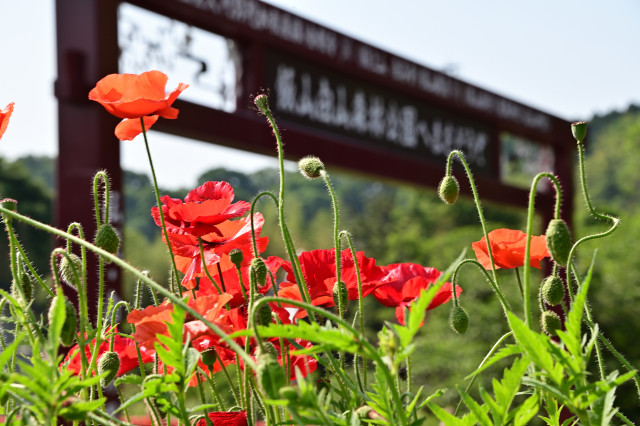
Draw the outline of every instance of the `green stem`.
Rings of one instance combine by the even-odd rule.
[[[454,301],[454,306],[458,306],[458,302],[457,295],[455,289],[457,278],[458,272],[464,264],[472,264],[478,267],[481,272],[482,272],[497,296],[502,306],[505,315],[506,317],[507,312],[511,312],[511,309],[504,295],[498,286],[493,280],[486,269],[475,259],[465,259],[458,264],[454,270],[452,276],[452,293]]]
[[[519,268],[514,268],[515,273],[517,280],[518,285],[521,295],[523,298],[524,300],[524,293],[520,276],[519,272]]]
[[[179,290],[177,285],[178,281],[178,272],[168,232],[165,224],[164,215],[162,208],[162,203],[160,197],[159,188],[149,146],[146,132],[143,118],[141,117],[140,119],[145,146],[151,171],[154,188],[154,192],[156,197],[156,201],[163,232],[172,263],[172,268],[174,279],[170,280],[171,284],[171,292],[175,294],[179,294]],[[173,285],[175,281],[176,285]]]
[[[554,185],[556,193],[556,201],[554,213],[557,217],[560,213],[561,197],[561,190],[559,182],[552,173],[544,172],[536,175],[532,182],[529,196],[529,200],[527,214],[527,221],[526,238],[524,262],[523,266],[524,274],[524,310],[525,322],[529,327],[533,324],[530,300],[530,259],[534,209],[537,186],[541,179],[545,177],[551,180]]]

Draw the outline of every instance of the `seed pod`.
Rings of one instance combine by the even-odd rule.
[[[549,252],[552,258],[558,265],[565,266],[572,246],[572,241],[570,232],[565,222],[561,219],[554,219],[550,221],[546,231],[546,244]]]
[[[544,311],[541,316],[541,327],[544,332],[552,336],[557,335],[557,330],[561,329],[562,325],[559,316],[555,312],[549,311]]]
[[[201,360],[204,365],[210,368],[214,365],[218,358],[217,352],[214,348],[210,348],[205,350],[200,353],[201,357]]]
[[[339,313],[343,316],[346,311],[348,306],[348,290],[346,284],[342,281],[334,283],[333,292],[332,290],[334,303],[336,307],[342,307],[342,312]]]
[[[586,138],[587,130],[587,123],[585,122],[576,122],[572,123],[571,128],[572,134],[576,141],[580,143]]]
[[[459,192],[459,185],[457,180],[454,176],[450,175],[446,175],[441,181],[438,188],[438,192],[439,196],[445,203],[450,204],[454,204],[457,199]]]
[[[97,232],[94,240],[94,244],[98,247],[112,254],[116,254],[120,245],[120,239],[117,233],[111,224],[106,223],[101,225]]]
[[[278,362],[276,358],[269,354],[263,354],[258,358],[257,375],[257,380],[260,386],[268,397],[272,399],[278,399],[280,395],[279,390],[288,383],[287,378],[283,369]]]
[[[236,267],[236,268],[240,268],[243,260],[243,254],[242,250],[238,249],[232,249],[229,253],[229,257],[231,261]]]
[[[563,300],[564,296],[564,286],[562,280],[557,276],[552,275],[544,279],[542,284],[541,289],[542,296],[544,301],[553,306],[559,304]]]
[[[320,159],[314,156],[307,156],[298,161],[298,167],[301,174],[305,177],[309,179],[314,179],[320,177],[322,169],[324,171],[324,165]]]
[[[465,334],[468,328],[469,324],[469,317],[466,311],[462,307],[458,305],[459,306],[454,306],[450,313],[449,320],[449,325],[456,333],[461,334]]]
[[[72,253],[68,253],[68,255],[63,255],[60,261],[59,266],[60,275],[61,279],[69,285],[74,288],[79,288],[81,283],[82,275],[82,262],[80,258],[76,255]]]
[[[108,373],[100,379],[100,383],[103,388],[108,386],[113,380],[115,378],[120,367],[120,361],[119,357],[117,353],[113,351],[106,351],[100,358],[98,362],[98,374]]]
[[[259,288],[265,285],[267,274],[267,268],[265,263],[263,259],[259,257],[254,257],[251,262],[249,269],[250,278]]]

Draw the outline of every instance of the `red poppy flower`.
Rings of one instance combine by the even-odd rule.
[[[122,141],[127,140],[132,140],[136,137],[142,132],[142,128],[141,124],[140,119],[124,119],[115,127],[115,134],[118,139]],[[145,128],[145,132],[149,130],[154,123],[159,119],[159,115],[149,116],[143,117]]]
[[[335,249],[329,250],[316,250],[300,253],[299,259],[311,300],[312,305],[329,307],[334,306],[333,293],[333,288],[336,282],[335,265]],[[362,297],[367,296],[380,284],[380,280],[384,277],[384,271],[379,267],[375,265],[375,259],[365,257],[363,252],[356,252],[362,285]],[[341,280],[345,283],[348,290],[348,300],[358,300],[358,285],[355,265],[349,248],[341,251]],[[278,296],[298,300],[302,300],[290,262],[286,262],[282,267],[288,272],[286,281],[280,284]],[[296,318],[306,317],[306,311],[301,311],[296,314]]]
[[[182,234],[189,234],[197,237],[212,233],[223,234],[216,226],[227,220],[240,217],[250,210],[251,204],[242,200],[232,204],[234,193],[232,186],[228,182],[220,181],[209,181],[187,193],[184,201],[166,196],[162,197],[162,210],[168,232]],[[151,213],[157,226],[161,226],[158,208],[153,206]]]
[[[247,415],[246,411],[232,411],[230,412],[214,412],[208,413],[208,416],[212,421],[215,426],[247,426]],[[197,422],[196,426],[207,426],[207,419],[201,419]]]
[[[497,229],[489,233],[489,240],[491,245],[491,249],[496,269],[504,268],[507,269],[520,267],[524,265],[525,248],[526,244],[526,233],[518,230],[502,229]],[[530,265],[540,269],[540,261],[544,258],[550,256],[546,244],[546,236],[531,236],[530,261]],[[472,243],[472,247],[476,255],[478,261],[487,269],[491,269],[491,264],[487,248],[486,239],[483,237],[480,241]]]
[[[144,118],[145,127],[146,131],[154,124],[158,117],[176,119],[179,111],[171,106],[182,91],[187,88],[188,84],[180,83],[176,89],[168,95],[164,93],[168,77],[160,71],[149,71],[138,75],[134,74],[110,74],[99,81],[89,94],[89,99],[98,102],[110,113],[124,120],[116,127],[116,136],[121,140],[131,140],[142,131],[139,118]]]
[[[420,295],[422,290],[426,289],[438,279],[441,273],[437,269],[416,264],[410,263],[404,263],[400,264],[393,264],[381,268],[386,272],[386,276],[382,280],[382,284],[374,290],[374,297],[385,306],[396,307],[396,317],[401,324],[404,324],[404,309],[409,307]],[[428,306],[427,310],[433,309],[449,301],[452,297],[452,288],[450,282],[445,282],[438,291]],[[456,294],[458,295],[463,291],[460,287],[456,285]]]
[[[169,237],[177,268],[185,275],[182,281],[183,288],[191,289],[196,287],[196,278],[206,277],[205,265],[210,275],[214,277],[218,275],[217,263],[222,271],[235,268],[228,255],[231,250],[238,249],[244,251],[242,266],[247,266],[252,258],[251,229],[251,218],[247,217],[236,220],[227,220],[215,226],[217,231],[201,236],[203,246],[204,260],[201,254],[198,238],[190,234],[170,234]],[[268,237],[258,238],[265,220],[260,213],[256,213],[253,220],[256,234],[258,250],[263,252],[268,242]]]
[[[139,366],[137,355],[135,340],[115,334],[110,338],[115,339],[113,351],[117,353],[120,360],[120,365],[116,376],[120,376],[134,369]],[[61,365],[66,365],[66,368],[76,374],[80,374],[82,367],[80,351],[79,347],[76,343],[68,352]],[[139,346],[143,364],[152,362],[154,358],[155,350],[144,346]],[[89,344],[85,345],[85,353],[88,361],[91,359],[93,349],[96,343],[96,338]],[[98,351],[98,360],[102,354],[109,351],[110,344],[110,340],[102,342]],[[114,329],[114,333],[117,333],[117,329]]]
[[[7,126],[8,126],[9,120],[13,112],[14,107],[14,103],[12,102],[7,105],[4,109],[0,111],[0,138],[1,138],[6,130]]]

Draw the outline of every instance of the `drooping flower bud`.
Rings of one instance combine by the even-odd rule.
[[[32,283],[33,278],[30,274],[26,272],[22,272],[20,275],[20,281],[26,304],[32,300],[33,290],[33,281]]]
[[[305,177],[309,179],[314,179],[320,177],[322,170],[324,170],[324,165],[320,159],[314,156],[307,156],[298,161],[298,166],[301,174]]]
[[[570,232],[565,222],[561,219],[554,219],[550,221],[546,231],[546,244],[549,252],[553,260],[559,265],[566,266],[568,257],[572,246],[572,241]]]
[[[210,368],[213,367],[213,366],[218,358],[217,352],[214,348],[210,348],[200,352],[201,358],[202,363],[206,366]]]
[[[102,355],[98,361],[98,373],[101,374],[108,373],[100,379],[100,383],[103,388],[108,386],[113,380],[115,378],[120,367],[120,361],[119,357],[117,353],[113,351],[107,351]]]
[[[559,304],[563,300],[564,296],[564,286],[562,280],[557,276],[552,275],[544,279],[542,284],[541,289],[542,296],[544,301],[553,306]]]
[[[75,310],[73,304],[64,296],[55,295],[52,299],[48,313],[48,318],[49,324],[53,323],[55,312],[55,308],[60,296],[62,297],[65,308],[65,320],[62,328],[60,337],[61,343],[65,346],[71,346],[76,336],[77,330],[77,319]]]
[[[469,324],[469,317],[467,313],[461,306],[457,305],[458,306],[454,306],[450,313],[449,320],[449,325],[456,333],[461,334],[465,334],[468,328]]]
[[[273,322],[272,315],[271,307],[267,304],[262,304],[257,307],[257,309],[253,315],[254,320],[257,325],[266,326]],[[261,295],[255,299],[261,298]]]
[[[441,181],[438,188],[438,192],[439,196],[445,203],[450,204],[454,204],[457,199],[459,192],[459,185],[457,179],[452,175],[446,175]]]
[[[336,307],[342,307],[342,312],[339,313],[343,316],[347,309],[349,300],[348,299],[348,289],[346,285],[343,281],[335,283],[332,291],[334,303]]]
[[[68,255],[63,255],[60,261],[59,266],[60,276],[62,280],[72,287],[79,288],[81,283],[82,277],[82,262],[80,258],[73,253],[68,253]]]
[[[273,344],[273,343],[266,341],[265,340],[262,344],[257,346],[254,352],[254,357],[259,358],[266,355],[270,355],[276,358],[278,357],[279,353],[278,351]]]
[[[267,276],[267,268],[265,263],[263,259],[259,257],[254,257],[251,262],[249,269],[250,279],[256,283],[258,287],[264,286]]]
[[[555,312],[551,311],[544,311],[541,316],[541,327],[544,332],[552,336],[556,335],[558,330],[562,327],[560,318]]]
[[[266,115],[270,110],[268,100],[268,98],[266,94],[263,93],[255,97],[254,102],[254,103],[262,113]]]
[[[400,337],[398,335],[392,328],[386,326],[378,333],[379,345],[385,355],[391,358],[395,357],[395,354],[399,349],[401,345]]]
[[[238,249],[232,249],[229,253],[229,257],[231,261],[236,267],[236,268],[240,268],[243,260],[243,254],[242,250]]]
[[[100,226],[97,232],[94,240],[94,244],[98,247],[112,254],[116,254],[120,245],[120,239],[112,225],[105,223]]]
[[[283,386],[287,385],[288,381],[284,370],[275,357],[269,354],[263,354],[258,358],[257,375],[257,380],[260,386],[268,397],[272,399],[278,399],[280,394],[279,391]]]
[[[575,139],[579,143],[583,142],[586,137],[587,131],[587,123],[582,121],[578,122],[575,122],[571,124],[571,128],[572,134]]]

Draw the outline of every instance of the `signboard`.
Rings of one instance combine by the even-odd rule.
[[[113,189],[117,194],[121,188],[118,144],[112,135],[116,120],[87,100],[87,93],[100,78],[109,73],[160,69],[176,79],[192,85],[174,104],[180,111],[180,120],[159,120],[154,130],[259,153],[273,154],[275,142],[265,121],[251,107],[251,98],[264,89],[270,90],[272,105],[284,134],[288,158],[295,160],[307,154],[318,155],[329,168],[342,168],[382,178],[435,187],[444,174],[445,158],[452,149],[462,149],[476,173],[478,188],[484,199],[523,207],[528,201],[528,188],[522,188],[520,175],[536,172],[538,167],[550,167],[564,184],[564,211],[572,211],[572,144],[568,122],[561,119],[382,50],[265,3],[254,0],[57,0],[58,70],[56,93],[59,100],[58,226],[77,220],[87,224],[87,235],[92,235],[91,200],[81,201],[77,195],[86,193],[86,184],[97,169],[107,169],[113,178]],[[553,212],[554,195],[548,192],[537,197],[536,206],[547,219]],[[469,193],[460,167],[453,167],[462,185],[462,193]]]

